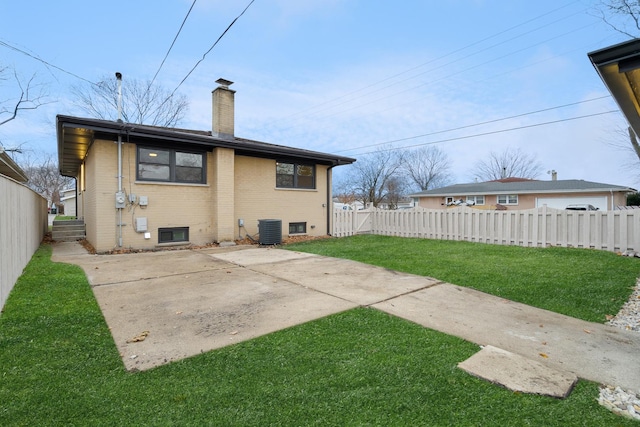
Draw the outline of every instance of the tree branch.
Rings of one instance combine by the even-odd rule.
[[[20,111],[30,110],[34,110],[49,103],[44,101],[46,96],[41,87],[39,92],[34,96],[32,96],[33,89],[39,85],[34,84],[36,74],[32,75],[30,79],[26,82],[26,88],[21,81],[16,71],[14,70],[13,74],[20,92],[17,100],[12,103],[10,107],[0,106],[0,115],[10,114],[5,119],[0,119],[0,126],[5,124],[15,119],[18,115]],[[0,72],[5,71],[6,67],[0,71]],[[10,100],[6,100],[4,103],[10,102]]]

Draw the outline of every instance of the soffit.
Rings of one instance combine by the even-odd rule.
[[[250,156],[283,159],[302,159],[328,165],[341,165],[353,163],[355,159],[324,153],[239,138],[217,138],[202,132],[123,123],[110,121],[63,116],[57,116],[57,125],[59,168],[61,175],[76,177],[81,165],[92,142],[96,139],[115,139],[120,134],[124,140],[139,143],[158,144],[156,143],[183,144],[187,146],[197,146],[209,150],[219,147],[235,149],[235,153]]]
[[[638,136],[640,133],[640,39],[635,39],[630,41],[589,53],[589,57],[596,70],[618,105],[629,124]]]
[[[61,123],[58,130],[58,142],[59,170],[62,175],[67,176],[74,177],[78,176],[79,169],[94,138],[94,131],[90,129],[85,128],[71,127]]]

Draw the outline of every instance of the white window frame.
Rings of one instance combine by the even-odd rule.
[[[518,205],[519,200],[518,199],[518,195],[516,194],[507,194],[503,195],[497,195],[497,202],[498,204],[507,205]],[[504,201],[501,201],[501,198],[504,198]]]
[[[481,195],[477,196],[467,196],[466,199],[467,202],[472,202],[476,205],[484,205],[485,203],[485,199],[484,195]]]

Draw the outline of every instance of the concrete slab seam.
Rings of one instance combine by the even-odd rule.
[[[324,295],[339,299],[346,302],[353,303],[355,302],[345,298],[317,289],[309,287],[301,283],[293,281],[289,279],[285,279],[277,276],[271,275],[261,271],[252,269],[252,268],[245,266],[238,266],[240,267],[258,274],[268,277],[283,281],[297,286],[304,289],[318,293]],[[358,304],[360,306],[364,305]]]
[[[89,285],[93,288],[105,286],[122,284],[133,283],[143,281],[153,280],[163,278],[173,277],[180,276],[210,272],[222,270],[227,269],[237,269],[242,267],[235,265],[233,266],[229,266],[222,268],[209,269],[193,271],[162,275],[138,278],[130,280],[116,282],[102,283],[91,285]]]
[[[437,282],[429,284],[423,287],[416,289],[410,290],[406,292],[400,294],[394,295],[379,301],[363,305],[367,307],[383,303],[388,302],[394,299],[405,296],[434,287],[445,284],[448,282],[441,281],[437,281]]]

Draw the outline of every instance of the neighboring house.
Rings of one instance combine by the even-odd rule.
[[[416,207],[416,203],[414,199],[412,198],[403,198],[402,200],[398,201],[396,209],[402,210],[403,209],[411,209],[415,207]]]
[[[415,207],[416,205],[415,199],[410,197],[408,198],[403,198],[393,203],[393,205],[384,199],[378,203],[377,208],[387,210],[395,210],[410,209]]]
[[[493,181],[463,184],[458,184],[413,194],[409,196],[416,199],[419,207],[432,209],[443,208],[460,205],[470,205],[487,209],[529,209],[544,206],[560,209],[565,209],[568,205],[583,204],[589,204],[601,210],[610,210],[619,205],[626,205],[626,194],[637,191],[627,187],[577,180],[559,180],[543,181],[518,178],[508,178]]]
[[[333,204],[334,210],[342,210],[346,211],[359,210],[365,209],[363,203],[359,201],[355,201],[352,203],[345,203],[339,202],[334,199],[334,203]]]
[[[60,174],[76,178],[77,217],[85,220],[87,240],[100,252],[120,248],[148,249],[172,245],[220,243],[257,235],[259,224],[269,225],[269,234],[280,230],[282,238],[292,234],[327,235],[332,231],[332,167],[354,163],[352,158],[238,138],[234,134],[234,91],[229,89],[230,81],[218,79],[219,86],[212,93],[213,109],[212,132],[169,128],[57,115],[57,131]]]
[[[63,210],[64,216],[69,216],[76,217],[76,200],[77,200],[75,187],[71,189],[65,189],[60,192],[60,203],[64,206]]]

